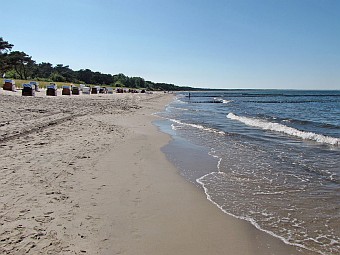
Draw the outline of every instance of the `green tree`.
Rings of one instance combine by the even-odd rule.
[[[75,80],[75,72],[71,69],[70,69],[68,65],[64,66],[63,64],[57,64],[54,68],[54,72],[58,73],[61,76],[65,78],[65,81],[72,82],[76,81]]]
[[[55,72],[52,73],[49,77],[49,79],[55,82],[65,82],[66,80],[64,76],[63,76],[59,73],[55,71]]]
[[[13,45],[9,43],[7,42],[9,41],[4,41],[2,37],[0,37],[0,54],[6,53],[7,52],[11,50],[14,45]]]
[[[94,72],[92,78],[91,83],[96,84],[104,84],[103,74],[99,72]]]
[[[23,52],[18,51],[14,51],[9,54],[8,55],[8,62],[14,69],[21,79],[28,79],[28,77],[30,77],[33,72],[34,64],[35,66],[35,62],[30,56]]]
[[[47,79],[51,76],[54,70],[54,69],[51,63],[42,62],[37,65],[37,71],[35,75],[37,77]]]
[[[132,83],[134,88],[144,88],[145,86],[145,80],[143,78],[139,77],[132,77],[133,81],[133,83]]]
[[[5,42],[1,36],[0,38],[0,72],[1,76],[7,71],[11,69],[11,66],[8,59],[8,51],[9,53],[13,46],[12,44],[11,44],[6,41]]]
[[[84,82],[88,84],[90,84],[92,80],[93,72],[89,69],[82,69],[76,72],[76,76],[78,80]]]
[[[114,75],[113,76],[113,83],[117,85],[115,86],[123,86],[128,87],[129,85],[129,77],[128,77],[121,73],[118,74]]]

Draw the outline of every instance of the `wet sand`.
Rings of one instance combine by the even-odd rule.
[[[133,94],[95,95],[45,97],[42,93],[36,97],[22,97],[17,93],[10,93],[0,90],[0,254],[217,254],[312,254],[299,251],[294,247],[285,244],[278,239],[258,230],[250,224],[224,214],[215,206],[207,200],[204,194],[196,187],[182,178],[175,167],[168,161],[160,149],[170,141],[170,137],[158,131],[151,122],[157,118],[151,114],[160,111],[173,99],[172,95],[157,93],[151,95]]]

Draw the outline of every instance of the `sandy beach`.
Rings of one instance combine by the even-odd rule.
[[[0,254],[175,254],[313,254],[285,244],[281,240],[259,230],[247,222],[239,220],[225,214],[207,200],[203,192],[180,176],[177,169],[168,161],[160,149],[170,141],[171,137],[159,131],[151,122],[157,118],[152,114],[163,110],[166,104],[173,100],[173,95],[161,93],[147,94],[129,94],[66,96],[46,97],[41,94],[36,97],[21,97],[19,92],[5,92],[0,90]]]

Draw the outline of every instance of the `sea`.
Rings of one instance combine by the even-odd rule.
[[[257,228],[280,239],[288,244],[298,246],[322,254],[340,254],[340,91],[272,90],[222,90],[224,91],[184,92],[176,94],[175,100],[167,106],[164,112],[157,113],[162,118],[154,123],[160,128],[160,130],[171,135],[173,140],[162,150],[179,170],[181,175],[206,194],[206,198],[226,214],[248,221]]]

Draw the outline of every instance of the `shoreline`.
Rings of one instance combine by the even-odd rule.
[[[209,150],[202,146],[194,144],[189,141],[182,141],[186,139],[177,135],[167,127],[169,123],[165,124],[167,121],[162,120],[157,122],[157,125],[161,131],[172,137],[172,140],[161,149],[168,159],[178,170],[180,175],[189,183],[197,188],[197,191],[203,193],[204,197],[227,217],[230,217],[249,224],[259,231],[264,233],[279,240],[286,245],[290,247],[294,247],[302,253],[288,253],[291,254],[323,254],[308,249],[302,245],[291,243],[282,237],[272,232],[262,228],[251,218],[243,218],[228,212],[227,210],[223,208],[214,201],[207,192],[206,188],[200,180],[201,178],[219,171],[219,166],[221,158],[217,158],[211,155]],[[255,250],[253,254],[257,254]],[[164,122],[163,124],[159,122]],[[266,254],[261,251],[261,253]]]
[[[212,204],[198,188],[185,180],[161,150],[171,140],[170,136],[162,132],[151,122],[158,118],[151,114],[161,110],[174,98],[167,94],[155,94],[151,96],[129,95],[80,99],[67,98],[50,100],[43,98],[35,100],[19,98],[1,98],[3,124],[0,130],[1,138],[12,135],[17,135],[1,142],[1,191],[0,201],[2,205],[0,210],[1,238],[0,253],[8,254],[190,254],[314,254],[306,251],[299,252],[299,248],[288,245],[264,232],[257,229],[249,223],[225,214]],[[29,127],[37,127],[31,133]],[[6,106],[11,110],[4,110]]]

